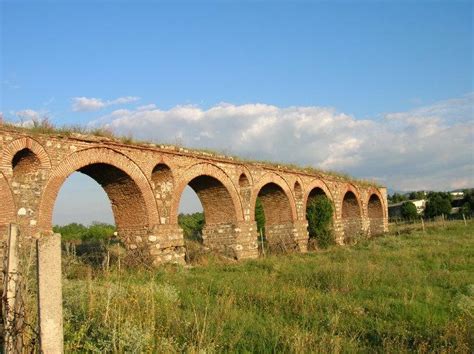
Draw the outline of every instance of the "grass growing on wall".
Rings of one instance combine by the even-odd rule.
[[[210,263],[205,267],[187,268],[169,265],[154,271],[116,269],[109,272],[95,271],[89,268],[79,273],[72,268],[64,269],[65,277],[63,282],[66,352],[123,352],[228,351],[249,352],[380,351],[447,351],[469,352],[474,348],[474,223],[470,222],[467,227],[460,223],[427,229],[426,233],[415,231],[408,235],[387,236],[348,247],[334,247],[314,253],[276,256],[234,264]]]
[[[155,142],[137,140],[131,135],[124,136],[117,134],[112,130],[107,128],[91,128],[79,125],[66,126],[55,126],[49,119],[37,120],[33,120],[29,126],[23,126],[2,120],[0,115],[0,128],[4,127],[11,130],[32,134],[46,134],[85,139],[89,136],[90,137],[102,138],[107,141],[125,144],[143,145],[149,147],[159,145],[168,149],[192,154],[250,164],[262,167],[286,170],[317,175],[327,178],[330,177],[341,181],[354,182],[362,186],[382,187],[375,181],[363,179],[357,179],[339,171],[322,170],[311,166],[302,167],[291,163],[285,163],[252,159],[246,159],[213,149],[200,148],[198,149],[184,147],[179,144],[167,144],[161,145]]]

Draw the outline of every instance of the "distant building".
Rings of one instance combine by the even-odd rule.
[[[456,198],[461,198],[461,200],[464,196],[464,192],[462,191],[452,191],[454,192],[450,192],[450,194],[453,198],[458,199]]]
[[[417,214],[421,215],[424,211],[426,207],[426,199],[422,199],[418,200],[411,200],[412,203],[416,206],[417,210]]]
[[[414,204],[417,210],[417,214],[419,215],[423,214],[424,211],[426,207],[426,199],[422,199],[418,200],[410,200],[397,203],[391,204],[388,205],[389,218],[400,218],[402,217],[401,210],[402,205],[406,202],[410,202]]]

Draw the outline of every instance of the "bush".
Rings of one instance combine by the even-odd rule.
[[[442,215],[442,214],[446,215],[450,214],[451,210],[451,197],[449,193],[437,192],[430,192],[428,195],[428,201],[426,205],[425,212],[424,212],[426,217],[433,217]]]
[[[418,217],[417,210],[417,209],[414,203],[407,201],[409,202],[404,202],[401,207],[401,213],[402,217],[408,220],[413,220]]]
[[[93,222],[89,227],[76,223],[71,223],[67,225],[61,226],[57,226],[57,225],[53,227],[54,232],[60,233],[63,241],[102,241],[107,240],[113,236],[115,231],[115,226],[109,224],[97,222]]]
[[[192,214],[179,214],[178,218],[178,222],[179,226],[183,229],[184,238],[187,239],[197,241],[202,241],[202,230],[204,226],[205,222],[204,215],[202,212],[197,212]]]
[[[265,232],[265,216],[263,206],[261,201],[258,197],[256,200],[255,214],[255,218],[257,225],[257,232],[260,234],[261,231],[264,236]]]
[[[334,239],[332,233],[332,226],[333,206],[330,200],[324,196],[317,196],[311,199],[308,204],[307,209],[308,230],[310,239],[316,240],[318,246],[322,248],[327,248],[329,245],[334,243]]]

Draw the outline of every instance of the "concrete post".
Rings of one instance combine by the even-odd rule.
[[[62,304],[61,264],[61,238],[60,234],[52,234],[50,235],[42,235],[37,242],[37,259],[38,281],[38,306],[40,337],[40,344],[41,352],[47,354],[63,353],[63,327]]]
[[[8,228],[8,233],[5,266],[3,290],[4,289],[3,299],[4,329],[4,352],[9,353],[14,352],[18,346],[17,341],[19,340],[17,330],[17,317],[16,319],[17,298],[19,286],[19,273],[18,269],[19,265],[18,254],[18,226],[14,224],[10,224]]]

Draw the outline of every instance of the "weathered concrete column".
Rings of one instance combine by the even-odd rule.
[[[17,301],[19,286],[19,267],[18,244],[18,234],[19,236],[18,226],[14,224],[10,224],[8,228],[7,240],[5,252],[5,268],[3,282],[3,298],[2,300],[4,320],[4,347],[3,349],[5,353],[15,352],[20,345],[21,349],[21,342],[17,332],[18,332],[18,326]]]
[[[40,339],[40,346],[41,352],[47,354],[63,353],[63,326],[62,303],[61,264],[61,238],[60,234],[44,234],[37,241],[37,259],[38,281],[38,304]]]

